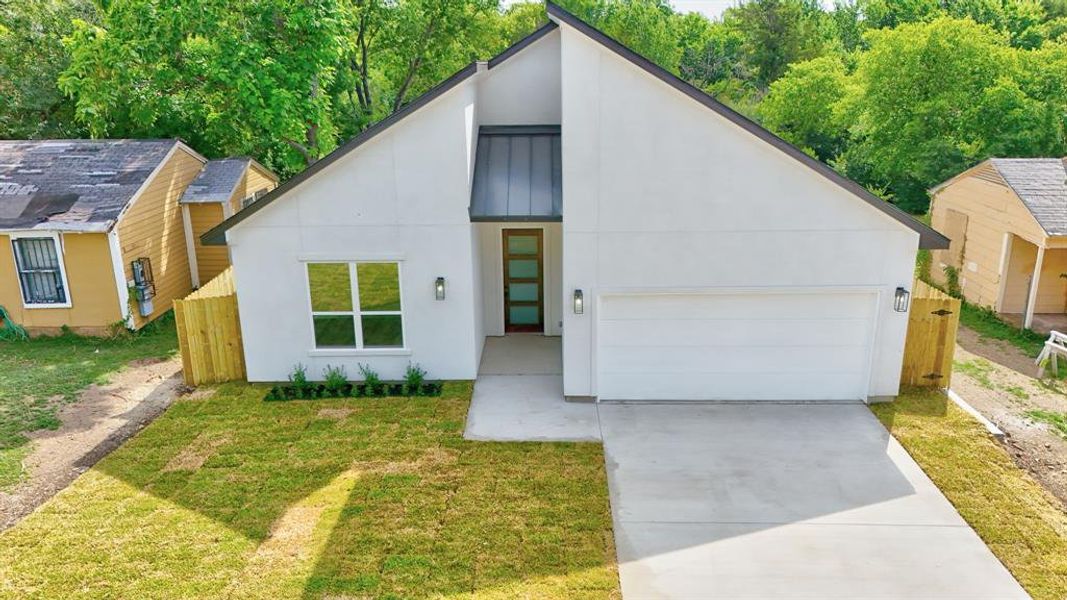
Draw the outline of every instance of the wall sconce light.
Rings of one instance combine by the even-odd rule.
[[[435,281],[435,298],[437,301],[441,301],[445,300],[446,295],[445,288],[445,277],[437,277]]]
[[[579,315],[583,314],[584,310],[584,302],[583,293],[581,289],[575,289],[573,295],[573,309],[574,313]]]
[[[907,312],[911,293],[902,287],[898,287],[895,292],[894,301],[894,310],[897,312]]]

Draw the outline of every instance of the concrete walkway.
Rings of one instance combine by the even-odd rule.
[[[635,405],[601,404],[598,411],[603,432],[623,596],[629,598],[1027,598],[1024,591],[909,456],[863,405]]]
[[[466,439],[489,441],[600,441],[600,436],[595,404],[565,403],[562,390],[561,338],[536,335],[516,335],[487,338],[468,416],[464,435]]]

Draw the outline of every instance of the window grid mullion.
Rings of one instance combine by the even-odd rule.
[[[349,262],[351,291],[352,297],[353,315],[355,331],[356,347],[360,349],[365,348],[363,335],[362,318],[360,303],[358,283],[358,271],[356,262]]]

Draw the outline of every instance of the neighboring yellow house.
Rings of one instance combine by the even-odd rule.
[[[190,231],[196,219],[180,201],[190,185],[217,163],[228,163],[230,172],[240,171],[237,184],[231,185],[232,197],[277,185],[274,175],[249,159],[209,161],[179,140],[47,140],[43,141],[0,141],[0,303],[14,320],[35,334],[57,332],[64,326],[83,334],[105,334],[118,325],[137,329],[171,309],[173,299],[187,295],[198,283],[196,275],[200,261]],[[232,162],[246,165],[243,170],[234,168]],[[232,198],[221,204],[235,206]],[[215,223],[222,221],[221,210]]]
[[[278,180],[274,174],[254,160],[247,158],[230,158],[208,162],[197,178],[186,189],[180,201],[182,209],[194,288],[208,282],[230,265],[227,248],[220,246],[202,246],[200,239],[201,235],[277,186]]]
[[[1034,158],[1030,159],[989,159],[932,189],[931,219],[933,227],[951,239],[950,249],[934,251],[931,275],[941,284],[947,283],[946,269],[956,271],[961,292],[969,302],[991,308],[1017,324],[1040,331],[1067,329],[1067,158]]]

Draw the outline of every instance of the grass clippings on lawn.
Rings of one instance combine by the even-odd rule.
[[[264,402],[265,387],[240,384],[223,385],[213,397],[179,401],[142,432],[0,538],[0,595],[53,597],[202,598],[206,597],[275,598],[390,598],[429,597],[482,598],[610,598],[619,596],[602,448],[599,444],[471,442],[461,439],[471,384],[453,383],[440,398],[341,399],[300,402]],[[197,469],[165,469],[190,446],[224,439]]]
[[[78,393],[91,384],[105,382],[108,375],[119,370],[132,361],[165,358],[177,353],[177,342],[173,320],[168,317],[150,325],[139,333],[112,338],[92,338],[69,334],[52,337],[39,337],[24,341],[0,341],[0,490],[10,487],[23,477],[22,461],[30,450],[25,433],[43,429],[57,429],[60,423],[56,413],[62,404],[76,399]]]
[[[937,390],[908,390],[891,403],[873,405],[872,410],[900,442],[996,555],[1035,599],[1061,600],[1067,597],[1067,517],[1053,497],[1014,463],[1003,447],[975,421]]]

